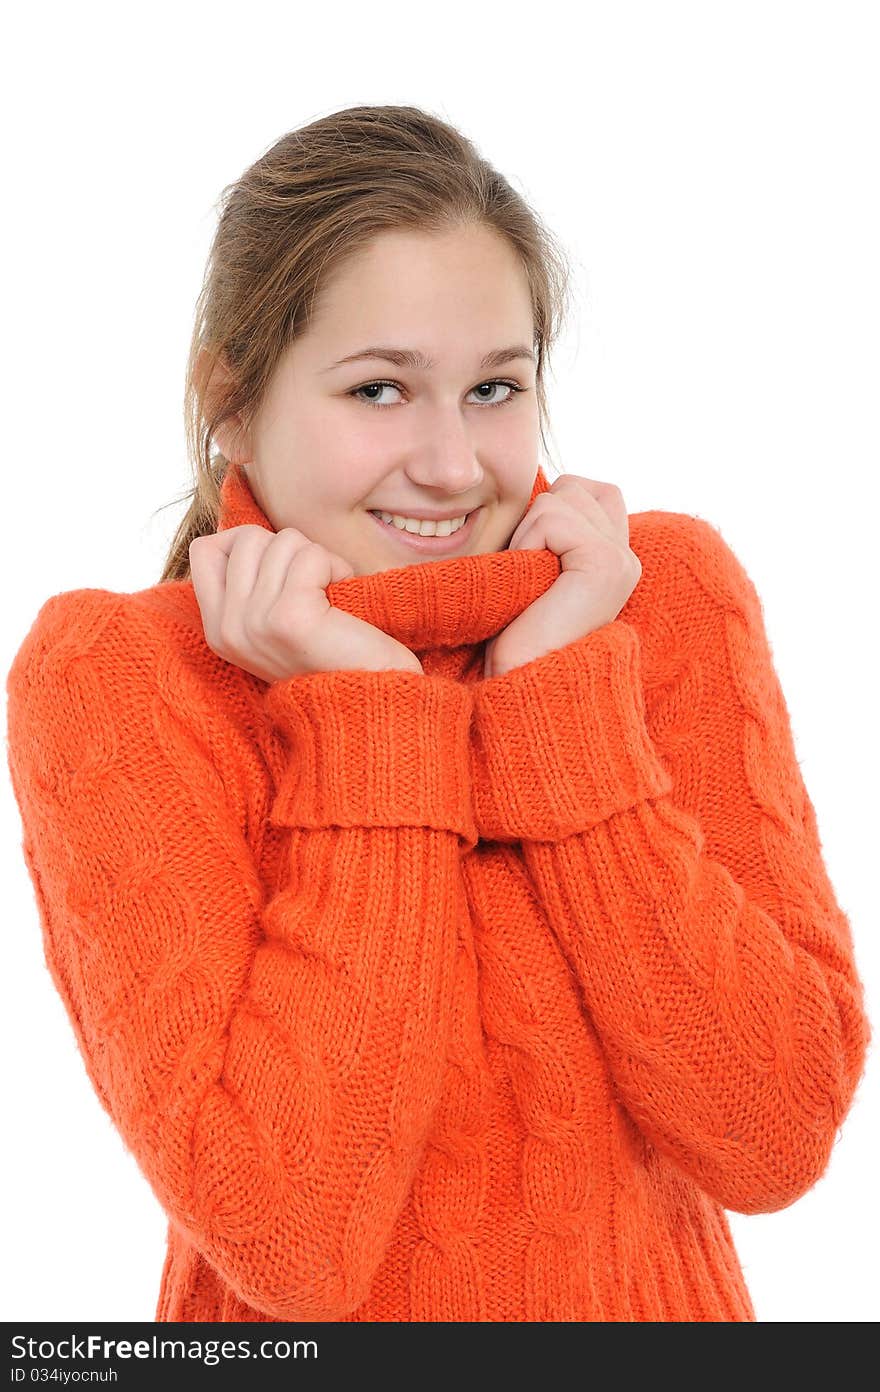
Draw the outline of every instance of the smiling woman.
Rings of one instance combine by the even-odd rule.
[[[216,529],[220,485],[230,462],[241,466],[265,515],[275,527],[294,526],[341,555],[362,575],[444,554],[466,555],[502,549],[522,517],[539,467],[549,463],[545,366],[568,309],[570,277],[563,251],[526,202],[459,131],[420,109],[408,107],[360,107],[333,114],[282,138],[228,190],[211,252],[191,345],[187,383],[188,443],[195,474],[192,501],[174,537],[161,580],[186,578],[191,541]],[[453,544],[418,546],[374,526],[371,511],[410,519],[474,516]],[[367,362],[394,366],[394,378],[363,375]]]
[[[227,459],[243,468],[256,498],[275,528],[294,527],[344,558],[362,575],[441,556],[503,550],[525,510],[538,467],[539,417],[535,385],[534,314],[528,279],[519,256],[495,229],[474,222],[440,231],[385,230],[326,276],[306,329],[285,348],[261,401],[244,422],[243,412],[217,426],[214,435]],[[402,372],[401,380],[358,381],[354,374],[366,361],[391,363]],[[420,534],[419,520],[464,519],[464,525],[439,536]],[[386,339],[417,341],[428,327],[432,348],[382,346]],[[479,382],[479,373],[495,366],[511,368],[511,378]],[[378,345],[340,354],[341,344],[375,340]],[[372,524],[377,513],[399,518],[399,525]],[[508,338],[513,346],[483,349],[481,345]]]
[[[769,1212],[791,1204],[821,1177],[862,1072],[870,1033],[848,922],[831,887],[753,583],[717,530],[687,513],[629,513],[617,486],[564,473],[549,487],[538,458],[544,423],[543,372],[564,288],[550,240],[522,200],[457,131],[414,107],[357,107],[285,136],[229,190],[200,304],[186,384],[198,481],[159,583],[132,595],[88,588],[48,599],[7,677],[9,760],[49,965],[97,1094],[169,1218],[156,1310],[157,1321],[550,1322],[752,1321],[756,1317],[724,1211]]]

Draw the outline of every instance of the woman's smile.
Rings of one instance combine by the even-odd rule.
[[[368,514],[392,544],[396,543],[413,551],[428,555],[441,556],[456,553],[471,541],[479,517],[483,511],[482,506],[475,509],[468,515],[464,524],[448,535],[422,535],[384,521],[372,511]]]

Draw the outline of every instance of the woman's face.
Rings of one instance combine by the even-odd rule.
[[[324,286],[310,329],[287,349],[247,432],[216,434],[225,457],[243,464],[255,499],[276,530],[291,526],[348,560],[357,576],[445,557],[504,550],[528,505],[538,466],[539,427],[531,302],[526,277],[512,249],[498,234],[480,225],[436,235],[405,231],[383,233]],[[373,509],[408,518],[476,513],[461,532],[420,551],[400,538],[411,535],[370,516]],[[423,354],[430,365],[415,366],[382,356],[380,347]]]

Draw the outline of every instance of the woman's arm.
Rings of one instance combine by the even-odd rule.
[[[212,709],[190,655],[176,653],[109,591],[79,591],[48,601],[7,676],[9,765],[24,828],[23,847],[37,895],[47,963],[71,1018],[90,1079],[161,1204],[242,1299],[279,1320],[335,1320],[365,1299],[417,1169],[444,1075],[453,973],[464,906],[459,855],[475,838],[466,772],[470,695],[459,683],[403,671],[339,671],[275,682],[264,689],[265,711],[281,732],[286,758],[269,817],[283,841],[277,884],[265,886],[229,803],[223,777],[246,767],[249,751],[220,709]]]
[[[537,898],[561,943],[603,1045],[621,1099],[647,1137],[725,1207],[747,1213],[780,1209],[802,1195],[822,1173],[863,1069],[869,1032],[847,919],[837,903],[824,866],[813,806],[802,781],[783,695],[773,666],[757,591],[714,527],[690,518],[687,561],[640,599],[660,650],[649,716],[643,690],[642,647],[638,628],[618,618],[582,639],[476,686],[472,771],[478,832],[485,838],[520,840]]]

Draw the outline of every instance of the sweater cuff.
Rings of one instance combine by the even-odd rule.
[[[289,747],[289,758],[279,780],[269,817],[278,826],[321,828],[330,826],[369,827],[413,826],[452,830],[472,846],[477,840],[468,770],[472,700],[469,688],[452,679],[393,669],[353,669],[309,674],[276,681],[267,687],[263,701],[269,717],[282,732]]]
[[[552,841],[583,831],[647,798],[669,793],[674,783],[656,754],[646,724],[638,630],[627,623],[616,619],[576,641],[474,686],[474,731],[471,748],[471,779],[477,830],[483,839]]]

